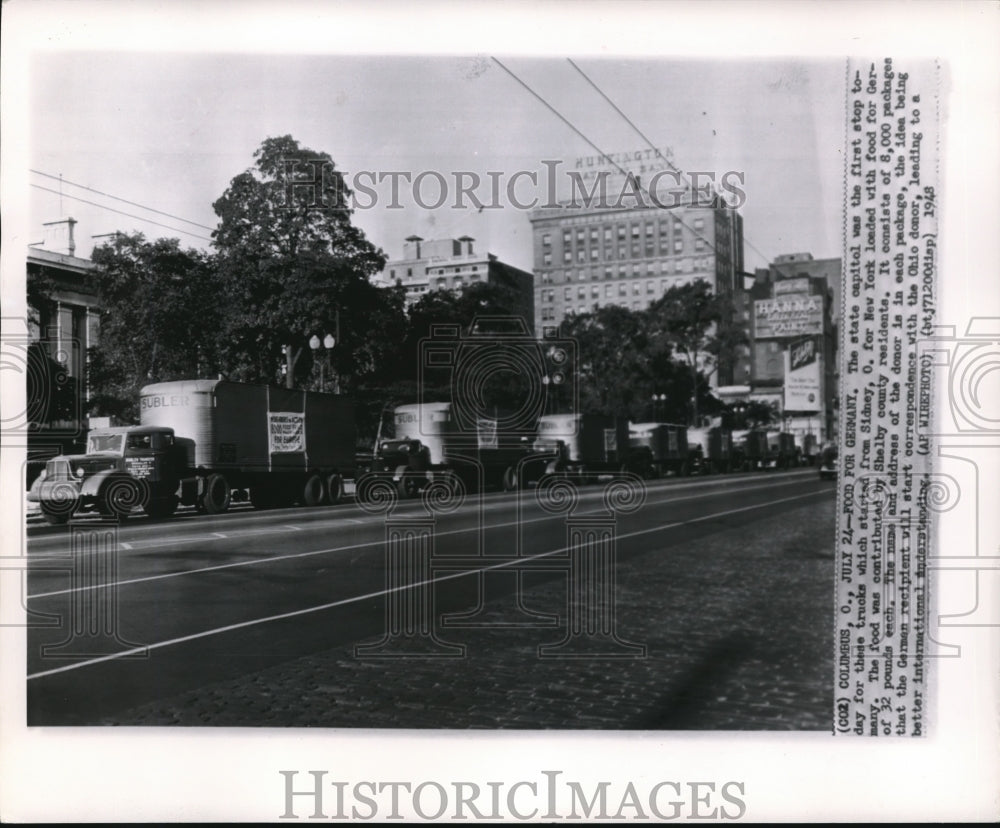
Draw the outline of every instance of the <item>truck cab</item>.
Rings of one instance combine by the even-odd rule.
[[[87,436],[86,453],[79,455],[63,455],[50,459],[28,493],[28,501],[38,502],[48,523],[65,524],[75,512],[98,511],[107,518],[123,519],[138,505],[152,516],[164,516],[172,513],[177,504],[176,492],[188,466],[190,441],[176,439],[172,428],[136,426],[96,429]]]

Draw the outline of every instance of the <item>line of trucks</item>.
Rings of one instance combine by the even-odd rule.
[[[501,489],[510,491],[535,485],[543,475],[558,474],[583,482],[627,471],[649,479],[669,475],[706,474],[799,465],[818,453],[814,440],[799,447],[792,434],[759,430],[733,432],[719,427],[695,428],[656,422],[630,423],[624,418],[591,413],[545,414],[525,424],[523,416],[497,411],[486,417],[449,402],[401,405],[385,412],[370,456],[358,455],[354,404],[347,396],[215,380],[200,379],[152,384],[140,390],[140,425],[90,430],[84,454],[52,457],[27,493],[51,524],[65,524],[75,512],[95,512],[121,521],[139,506],[151,517],[166,518],[183,505],[211,515],[226,512],[232,503],[248,501],[258,509],[298,505],[338,504],[352,485],[360,497],[374,483],[393,486],[401,498],[414,497],[431,482],[443,480],[469,491]]]

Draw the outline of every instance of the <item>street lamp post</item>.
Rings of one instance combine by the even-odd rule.
[[[652,395],[653,405],[653,415],[654,421],[658,422],[660,417],[660,404],[665,402],[668,396],[664,393],[659,394],[655,393]]]
[[[335,346],[337,341],[335,336],[326,333],[322,340],[315,334],[309,339],[309,346],[315,355],[322,347],[323,353],[323,357],[320,362],[320,390],[325,392],[325,368],[330,359],[330,353]],[[339,380],[335,384],[335,393],[339,393]]]

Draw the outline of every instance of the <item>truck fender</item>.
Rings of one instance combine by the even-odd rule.
[[[80,493],[82,497],[91,497],[96,498],[99,494],[106,480],[113,478],[131,477],[117,469],[109,469],[97,473],[85,479],[81,486]]]
[[[26,498],[31,502],[55,502],[62,503],[72,499],[78,499],[80,495],[80,483],[78,479],[35,480]]]
[[[396,467],[393,473],[393,481],[398,482],[409,469],[409,464],[404,464]]]

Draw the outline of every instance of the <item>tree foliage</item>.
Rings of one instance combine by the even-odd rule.
[[[654,415],[665,421],[685,421],[694,382],[689,372],[675,361],[669,341],[656,334],[647,312],[611,305],[598,308],[591,312],[569,316],[560,328],[561,336],[574,342],[578,365],[571,381],[577,382],[581,410],[615,415],[625,415],[634,420],[653,419]],[[553,389],[556,405],[562,409],[568,407],[571,388]],[[664,395],[664,400],[653,403],[653,394]]]
[[[213,206],[220,222],[213,235],[218,255],[218,273],[227,311],[223,327],[222,353],[230,377],[251,382],[273,382],[279,378],[282,365],[291,365],[293,384],[309,383],[315,373],[306,344],[312,335],[332,334],[339,326],[340,338],[330,358],[345,390],[389,356],[372,334],[376,324],[383,333],[402,325],[402,304],[394,294],[373,286],[369,279],[383,268],[386,258],[351,221],[350,191],[329,155],[302,147],[288,135],[265,140],[254,154],[255,166],[237,175]],[[283,357],[285,347],[291,348],[290,358]]]
[[[92,252],[92,259],[98,266],[90,276],[101,299],[100,343],[90,350],[90,385],[92,389],[92,414],[111,414],[127,419],[136,418],[138,391],[148,383],[210,375],[217,365],[217,333],[221,314],[211,258],[198,250],[182,249],[177,239],[160,239],[148,243],[142,234],[118,234]]]

